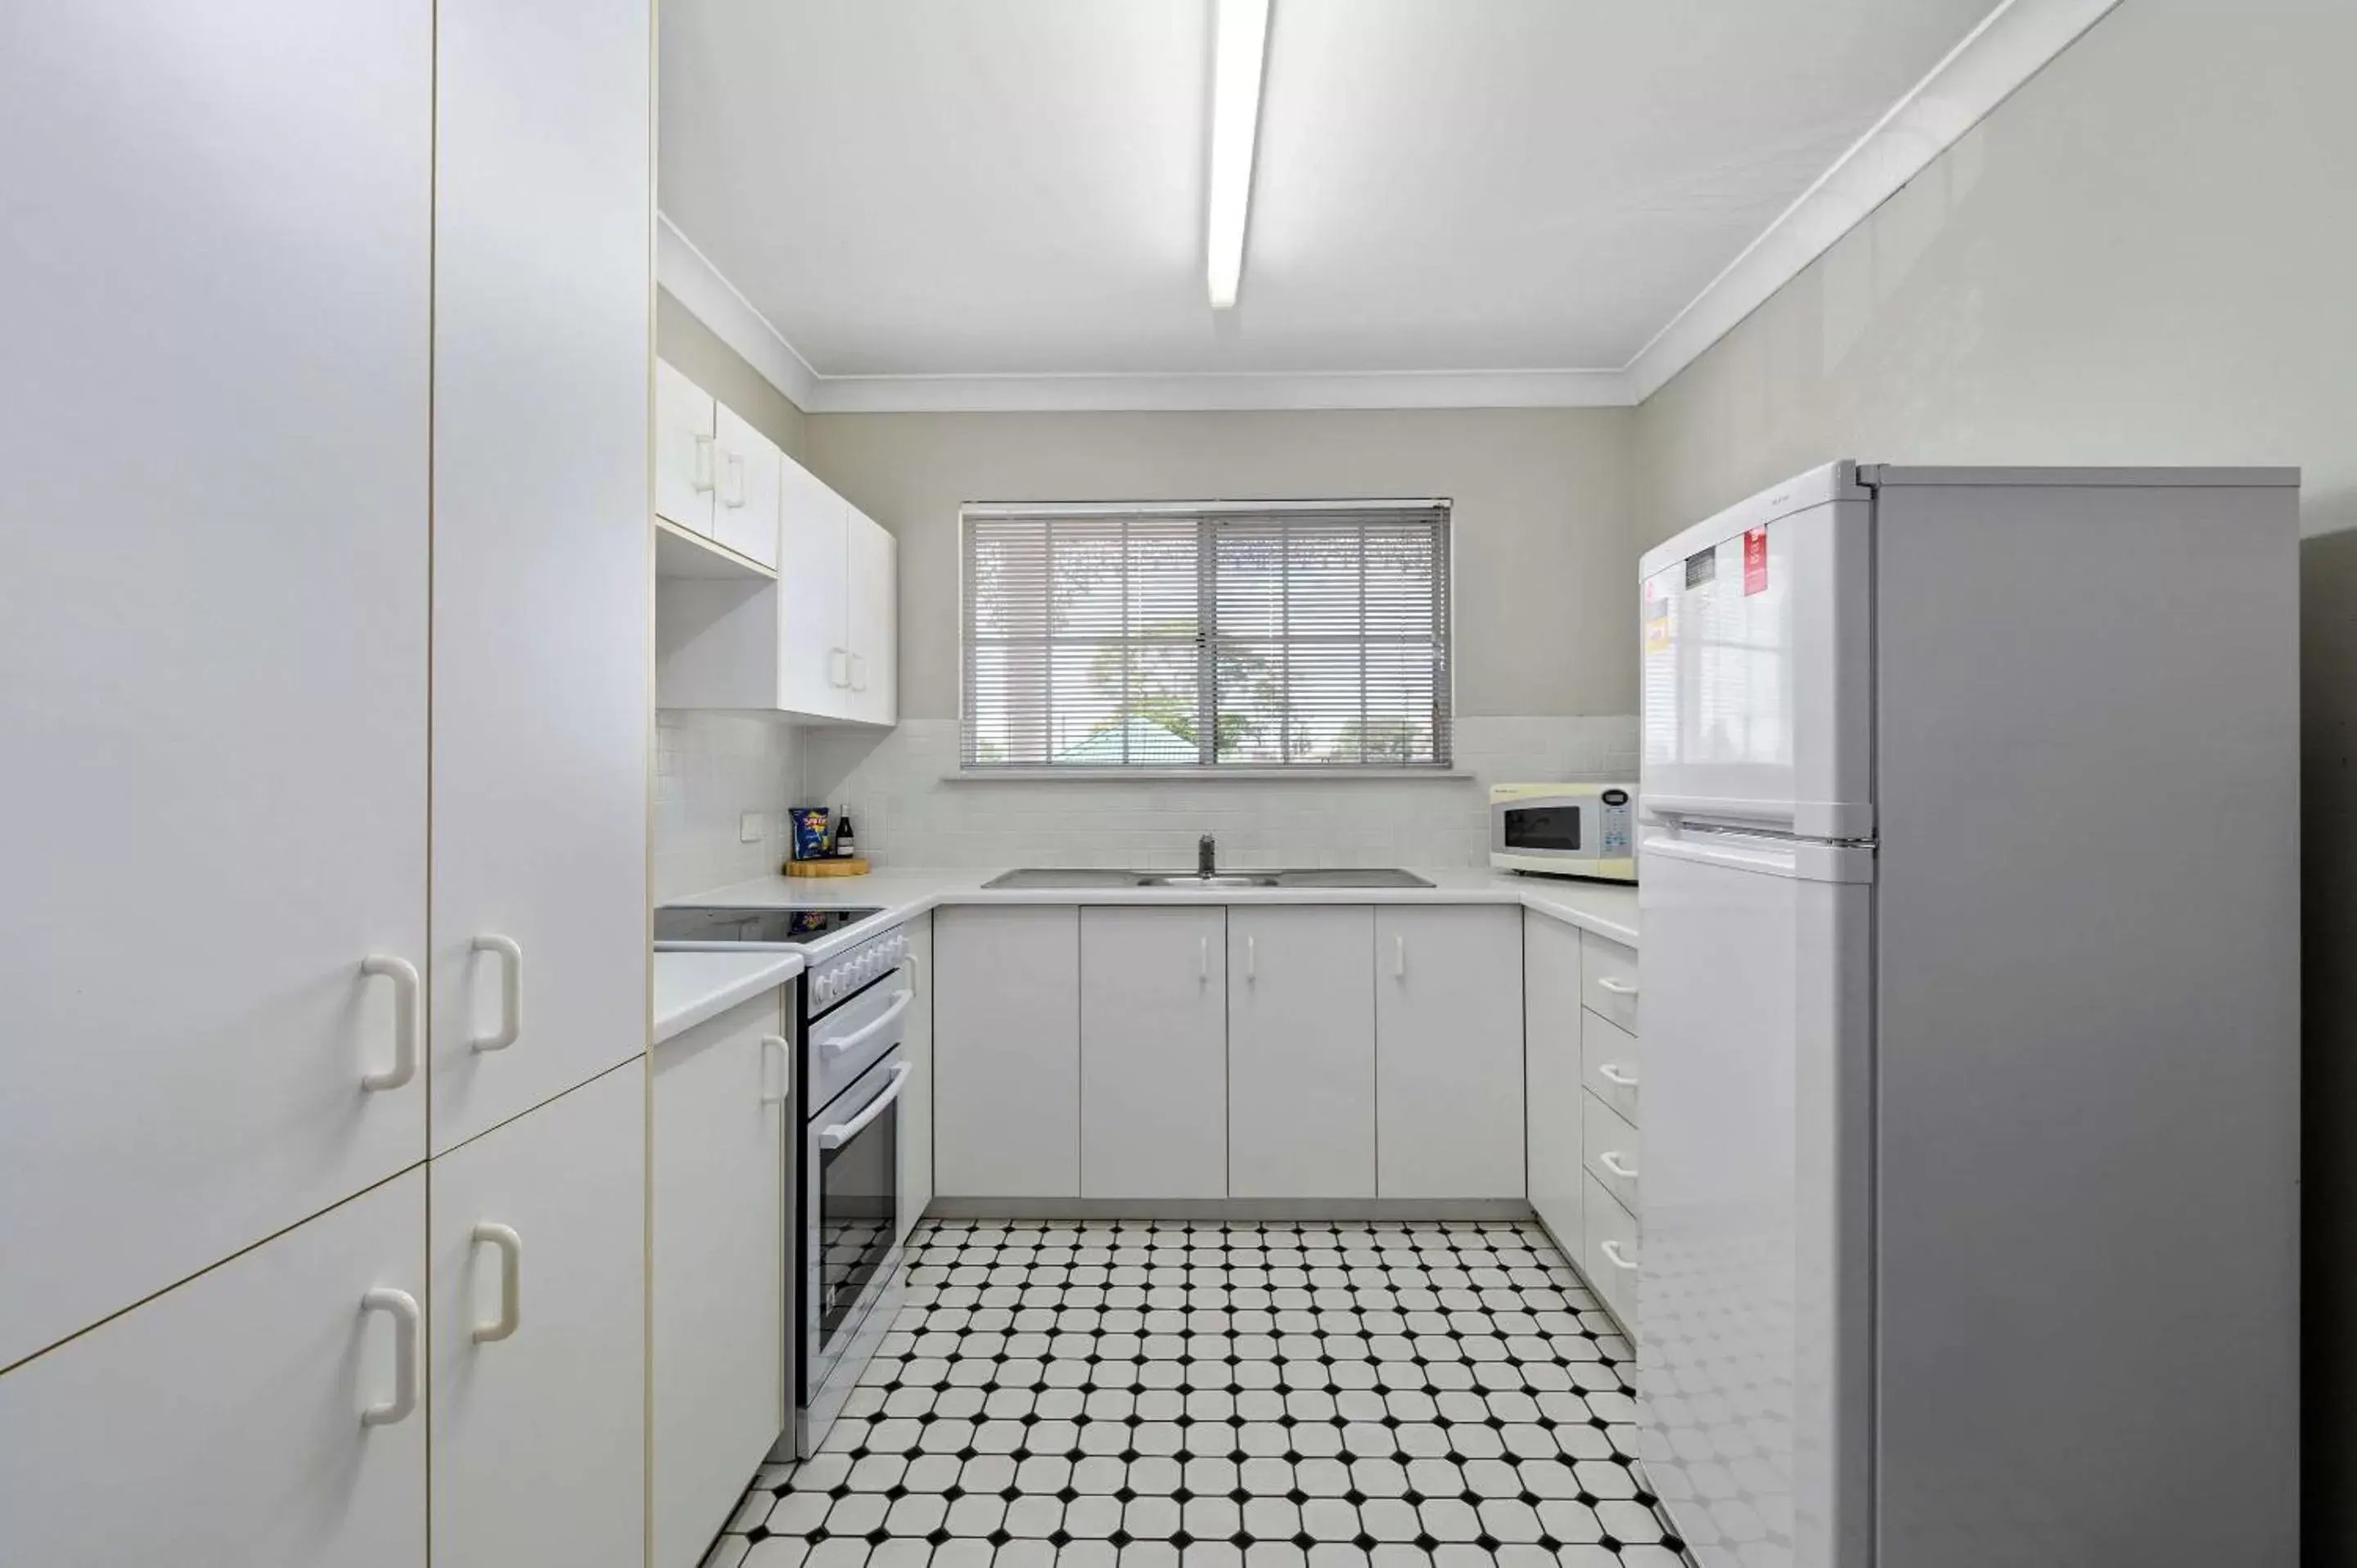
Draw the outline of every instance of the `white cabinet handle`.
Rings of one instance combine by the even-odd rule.
[[[731,450],[721,454],[724,467],[725,485],[720,497],[723,505],[731,509],[740,509],[746,504],[745,459],[742,454]]]
[[[1607,1260],[1618,1268],[1628,1271],[1636,1271],[1639,1266],[1638,1262],[1627,1257],[1618,1241],[1614,1240],[1606,1240],[1600,1243],[1600,1250]]]
[[[501,960],[500,1026],[494,1035],[474,1037],[470,1047],[478,1053],[503,1049],[514,1044],[521,1034],[521,967],[522,957],[519,944],[508,937],[494,934],[476,936],[471,945],[473,951],[493,953]]]
[[[1616,996],[1633,997],[1639,993],[1639,985],[1636,981],[1615,976],[1601,976],[1597,983],[1599,988],[1609,993]]]
[[[1245,944],[1245,978],[1249,983],[1256,980],[1256,939],[1248,935]]]
[[[1599,1153],[1597,1157],[1599,1165],[1611,1175],[1625,1180],[1636,1180],[1639,1175],[1637,1168],[1629,1164],[1625,1156],[1619,1151],[1608,1150]]]
[[[469,1232],[472,1243],[490,1243],[500,1254],[500,1306],[499,1316],[491,1323],[475,1326],[470,1337],[475,1343],[495,1342],[511,1337],[520,1325],[521,1240],[516,1230],[503,1224],[487,1221],[476,1224]]]
[[[897,993],[886,1010],[874,1020],[847,1035],[828,1039],[821,1043],[821,1051],[830,1058],[848,1053],[874,1037],[899,1019],[909,1006],[915,995],[914,983]]]
[[[889,1086],[856,1117],[847,1122],[832,1124],[820,1130],[818,1141],[822,1150],[838,1149],[876,1119],[896,1101],[913,1069],[913,1064],[903,1062],[893,1069]]]
[[[1199,983],[1208,983],[1210,976],[1209,970],[1208,936],[1199,938]]]
[[[1606,1062],[1598,1066],[1598,1074],[1608,1082],[1620,1088],[1633,1089],[1639,1086],[1639,1077],[1615,1062]]]
[[[1404,934],[1395,934],[1394,942],[1394,978],[1405,979],[1406,969]]]
[[[789,1098],[791,1073],[790,1044],[783,1036],[772,1035],[761,1038],[763,1087],[759,1101],[762,1105],[781,1104]],[[773,1090],[770,1089],[769,1067],[773,1050],[778,1063],[777,1088]]]
[[[697,434],[694,437],[694,451],[691,481],[693,490],[698,493],[710,492],[715,489],[716,439],[712,435]]]
[[[866,656],[856,651],[849,655],[851,675],[850,680],[851,689],[856,692],[865,692],[867,688],[866,674]]]
[[[361,966],[363,975],[390,978],[394,983],[394,1059],[392,1067],[382,1071],[363,1073],[361,1081],[364,1090],[374,1091],[401,1088],[414,1079],[418,1062],[419,1004],[422,989],[421,976],[414,965],[398,956],[376,955],[365,959]]]
[[[360,1305],[363,1313],[382,1311],[393,1316],[395,1332],[394,1396],[390,1402],[365,1406],[360,1414],[362,1425],[372,1426],[397,1423],[414,1412],[418,1401],[418,1350],[421,1323],[419,1305],[407,1292],[387,1286],[365,1291]]]
[[[848,650],[840,647],[829,649],[829,683],[837,687],[848,687],[850,679],[849,672],[850,655]],[[838,660],[842,673],[837,675]]]

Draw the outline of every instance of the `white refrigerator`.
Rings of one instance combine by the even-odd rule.
[[[2094,1568],[2294,1564],[2298,1555],[2298,471],[1912,468],[1842,463],[1813,470],[1687,530],[1642,557],[1641,995],[1647,1071],[1637,1334],[1644,1472],[1679,1538],[1703,1568]]]

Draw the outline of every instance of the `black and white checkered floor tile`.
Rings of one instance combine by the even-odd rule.
[[[1629,1462],[1635,1444],[1629,1345],[1536,1227],[1512,1223],[1243,1223],[939,1221],[911,1239],[907,1305],[818,1457],[762,1472],[705,1568],[1674,1568],[1683,1560]]]

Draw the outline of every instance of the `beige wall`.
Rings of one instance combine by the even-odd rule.
[[[799,407],[677,300],[668,290],[657,289],[656,335],[658,353],[798,460],[805,456],[805,415]]]
[[[1634,423],[1649,541],[1806,467],[1840,456],[1897,462],[2257,463],[2303,466],[2309,531],[2357,525],[2357,108],[2348,64],[2357,54],[2357,6],[2325,0],[2133,0],[2121,5],[1901,192],[1647,403]]]
[[[964,501],[1445,497],[1454,500],[1458,711],[1474,715],[1609,714],[1634,712],[1636,694],[1629,602],[1636,553],[1628,464],[1630,410],[1436,411],[1286,413],[822,414],[808,418],[808,466],[897,535],[900,545],[900,712],[909,718],[952,718],[957,714],[957,518]]]
[[[2304,807],[2304,1562],[2357,1563],[2357,101],[2348,66],[2357,56],[2357,6],[2326,0],[2128,0],[1888,204],[1637,411],[1633,432],[1646,537],[1654,539],[1792,472],[1838,456],[1903,462],[2283,463],[2304,468],[2303,653]],[[2201,1272],[2201,1237],[2186,1237],[2188,1289],[2233,1290]]]

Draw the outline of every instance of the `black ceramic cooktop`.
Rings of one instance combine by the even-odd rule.
[[[703,906],[658,907],[653,913],[653,939],[658,945],[676,942],[786,945],[813,941],[882,912],[874,908],[755,908]]]

